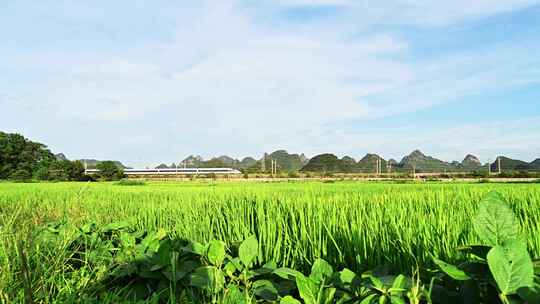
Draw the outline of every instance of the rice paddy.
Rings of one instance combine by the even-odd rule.
[[[456,249],[462,245],[479,243],[471,223],[478,203],[486,193],[495,189],[506,198],[517,216],[531,256],[540,257],[540,184],[479,184],[429,183],[417,184],[338,182],[333,183],[311,182],[269,183],[201,182],[180,183],[152,183],[127,186],[111,183],[44,183],[26,184],[0,183],[0,290],[6,290],[18,279],[12,262],[17,259],[16,243],[29,238],[33,231],[53,221],[62,221],[80,225],[91,221],[103,225],[120,220],[126,221],[135,229],[157,230],[162,229],[172,237],[201,242],[217,239],[233,245],[255,234],[259,242],[258,262],[274,261],[277,265],[307,270],[318,257],[336,266],[362,271],[385,264],[394,272],[410,273],[419,267],[427,269],[433,266],[433,256],[453,263],[461,259],[460,252]],[[44,260],[42,265],[36,268],[34,275],[54,277],[63,265],[50,265],[55,262]]]

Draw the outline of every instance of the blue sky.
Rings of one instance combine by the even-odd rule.
[[[447,160],[460,160],[469,152],[485,161],[501,154],[530,161],[540,156],[540,1],[406,1],[291,0],[147,1],[8,1],[0,10],[0,130],[21,133],[28,137],[48,144],[54,152],[63,152],[70,158],[118,159],[134,166],[176,162],[193,153],[208,157],[226,154],[236,157],[260,156],[263,152],[284,149],[312,156],[326,151],[360,158],[369,151],[397,159],[417,148],[428,154]]]

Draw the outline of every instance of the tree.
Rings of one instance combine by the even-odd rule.
[[[75,181],[81,181],[85,180],[85,170],[84,165],[81,161],[77,160],[71,162],[71,166],[69,172],[69,174],[70,180]]]
[[[78,161],[70,161],[66,159],[62,160],[58,160],[48,161],[41,162],[37,169],[35,170],[33,175],[35,179],[42,180],[69,181],[80,181],[85,180],[85,171],[82,162]]]
[[[117,180],[121,179],[124,175],[123,169],[116,165],[115,162],[111,161],[104,161],[99,163],[96,167],[99,171],[99,176],[101,179],[110,181],[113,180]]]
[[[19,177],[27,177],[31,178],[32,174],[39,168],[42,162],[54,160],[54,156],[42,143],[33,142],[18,134],[12,134],[0,132],[0,179]]]
[[[9,179],[11,179],[17,181],[27,181],[31,179],[32,177],[32,175],[30,171],[23,169],[17,169],[10,174]]]

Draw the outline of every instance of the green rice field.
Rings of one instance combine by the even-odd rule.
[[[459,246],[478,243],[477,237],[473,231],[471,220],[482,197],[491,190],[497,190],[510,204],[518,219],[530,253],[533,258],[540,258],[540,184],[533,184],[381,183],[335,182],[291,182],[269,183],[241,182],[166,182],[129,186],[112,183],[0,183],[0,287],[6,300],[20,281],[15,264],[20,254],[16,249],[17,242],[26,242],[31,258],[43,251],[42,261],[31,273],[39,280],[54,280],[68,286],[83,284],[76,279],[63,277],[61,263],[43,249],[32,247],[28,240],[33,232],[51,222],[67,222],[79,226],[94,221],[98,226],[117,221],[126,221],[134,229],[157,230],[162,229],[172,237],[205,243],[213,239],[221,240],[230,246],[255,234],[259,243],[258,262],[274,261],[277,265],[306,270],[319,257],[338,267],[361,271],[387,264],[393,272],[410,273],[419,267],[429,269],[433,267],[433,256],[453,263],[460,260]],[[89,275],[85,280],[92,280],[94,276]]]

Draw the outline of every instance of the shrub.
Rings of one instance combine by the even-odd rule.
[[[298,178],[299,176],[298,172],[294,171],[292,171],[288,173],[288,177],[291,178]]]
[[[100,162],[96,167],[99,171],[99,177],[104,180],[108,181],[117,180],[118,180],[124,177],[123,169],[119,167],[112,161],[103,161],[105,162]]]
[[[146,182],[139,180],[135,180],[123,179],[115,183],[116,185],[123,186],[142,186],[146,185]]]
[[[22,182],[31,180],[32,176],[32,175],[28,170],[22,169],[18,169],[16,170],[10,174],[9,179],[11,179],[18,182]]]

